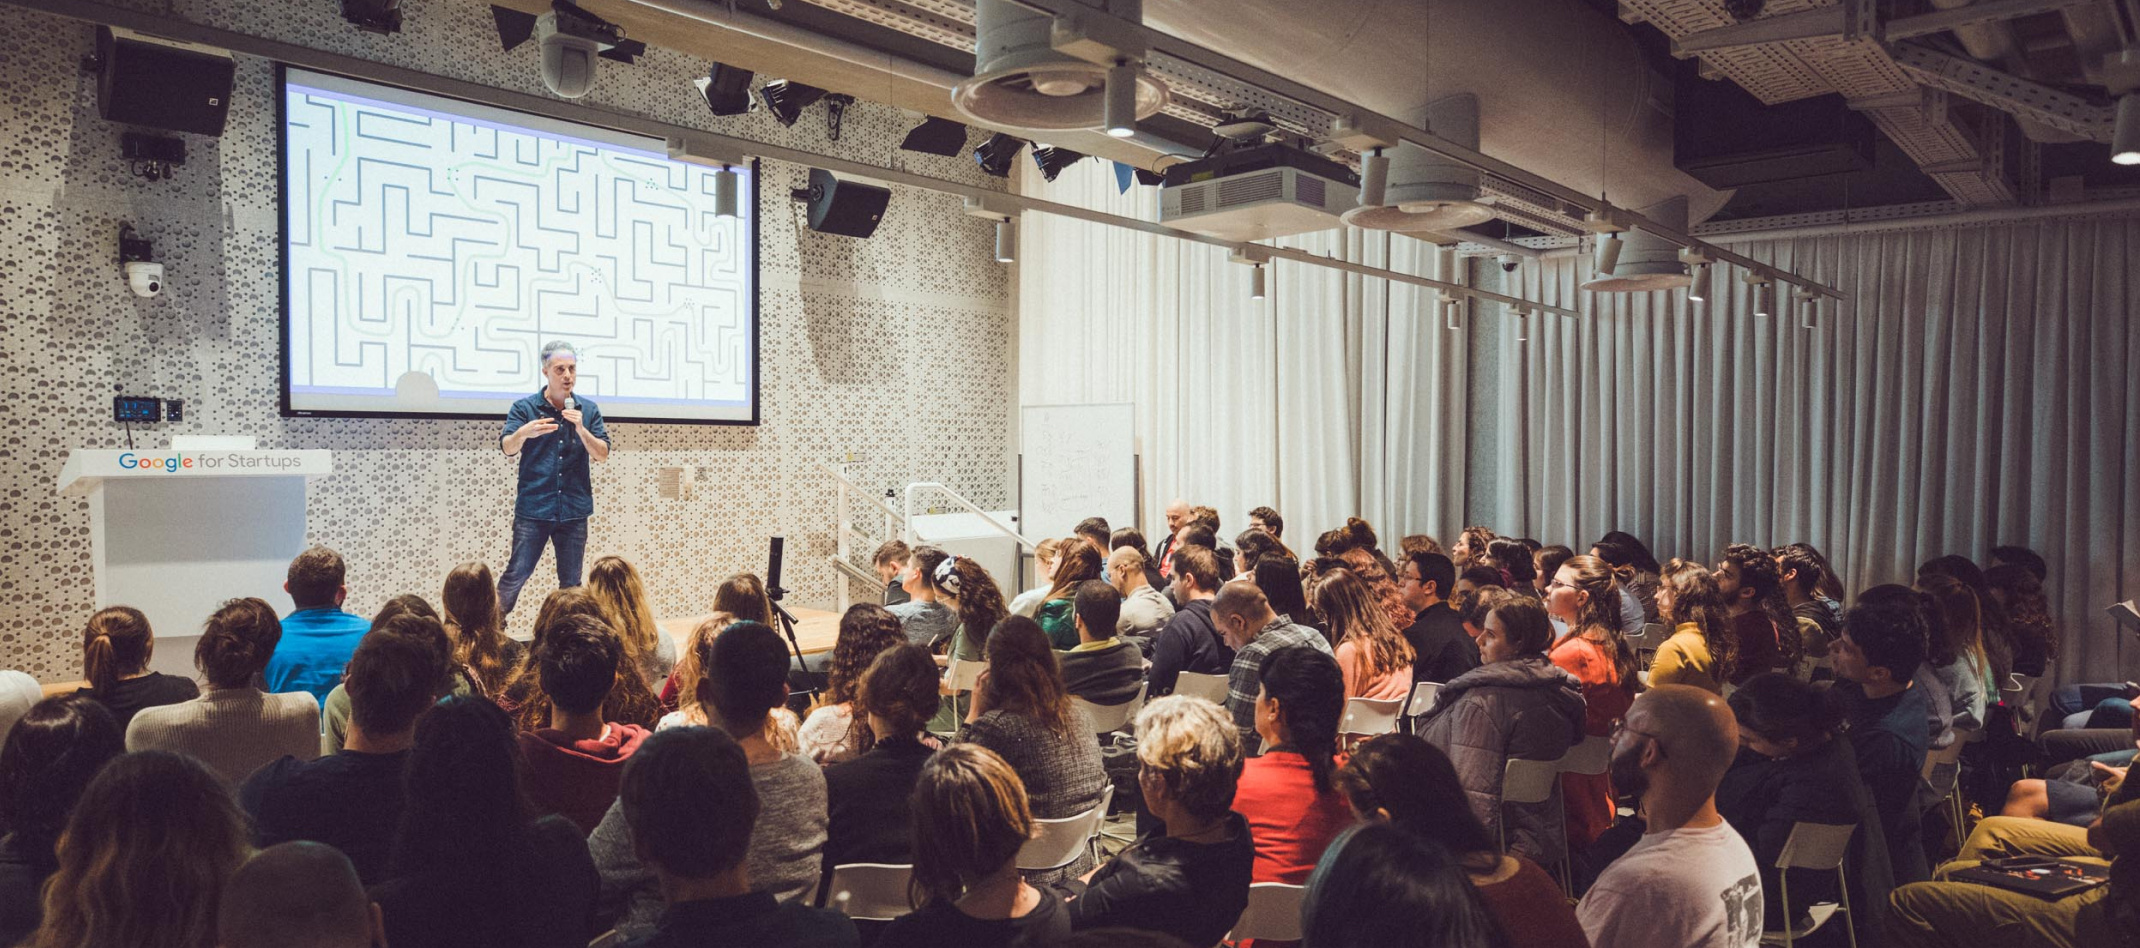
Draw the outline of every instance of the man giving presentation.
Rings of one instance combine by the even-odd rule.
[[[506,456],[519,456],[518,485],[510,560],[498,584],[501,612],[509,615],[523,587],[540,561],[545,543],[553,545],[560,588],[580,586],[588,520],[593,510],[589,461],[606,461],[611,449],[600,411],[591,400],[575,396],[576,352],[567,342],[552,341],[541,352],[541,370],[546,383],[543,389],[512,404],[504,424],[500,447]]]

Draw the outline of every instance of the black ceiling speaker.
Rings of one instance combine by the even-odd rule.
[[[234,62],[228,54],[207,48],[99,26],[97,34],[96,69],[99,114],[106,120],[132,125],[213,136],[223,134],[234,80]]]
[[[806,205],[809,227],[814,231],[858,238],[869,238],[881,222],[890,197],[889,189],[852,181],[841,181],[828,171],[812,168],[808,187],[793,190],[790,196]]]

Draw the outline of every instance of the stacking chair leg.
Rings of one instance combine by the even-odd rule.
[[[1778,871],[1778,877],[1781,890],[1783,912],[1785,943],[1786,948],[1793,948],[1795,940],[1795,915],[1792,911],[1788,891],[1788,880],[1789,868],[1783,868]]]
[[[1840,898],[1846,931],[1849,940],[1850,948],[1857,948],[1857,940],[1855,936],[1855,916],[1852,910],[1848,891],[1847,870],[1843,865],[1839,865],[1837,870],[1840,890]]]

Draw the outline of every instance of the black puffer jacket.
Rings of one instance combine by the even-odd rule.
[[[1507,848],[1544,863],[1561,858],[1565,847],[1562,824],[1557,815],[1563,805],[1557,779],[1550,798],[1541,804],[1501,804],[1502,784],[1508,759],[1555,760],[1582,739],[1586,709],[1579,680],[1540,654],[1481,666],[1443,685],[1423,718],[1420,735],[1449,756],[1476,815],[1491,833],[1499,832],[1505,816]]]

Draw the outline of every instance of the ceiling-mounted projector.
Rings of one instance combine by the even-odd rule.
[[[1640,230],[1629,230],[1620,235],[1623,246],[1613,267],[1596,274],[1581,284],[1582,289],[1595,292],[1649,292],[1691,286],[1692,278],[1681,258],[1679,245]],[[1676,229],[1685,230],[1688,217],[1688,198],[1680,195],[1638,211],[1646,218]]]
[[[1342,164],[1287,145],[1274,144],[1239,150],[1204,160],[1179,163],[1168,168],[1161,184],[1160,222],[1183,230],[1231,240],[1250,241],[1330,229],[1338,225],[1338,214],[1356,203],[1358,179]]]
[[[1108,65],[1065,53],[1055,46],[1058,21],[1009,0],[977,0],[976,9],[975,75],[953,88],[953,106],[977,122],[1001,128],[1035,131],[1093,129],[1104,124]],[[1140,69],[1135,70],[1135,116],[1141,119],[1157,113],[1167,103],[1166,85]],[[1110,15],[1133,20],[1141,19],[1142,0],[1089,0]]]
[[[1493,210],[1480,202],[1480,171],[1436,155],[1408,142],[1400,142],[1389,156],[1383,205],[1353,207],[1343,213],[1343,223],[1361,228],[1401,232],[1450,231],[1483,223],[1494,218]],[[1415,119],[1433,135],[1475,151],[1479,141],[1478,99],[1469,94],[1458,94],[1431,103]]]

